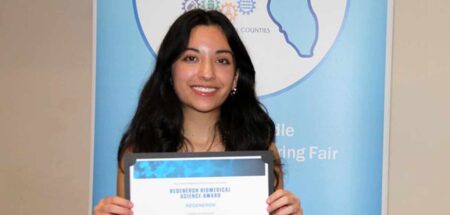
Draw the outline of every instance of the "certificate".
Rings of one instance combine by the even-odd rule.
[[[266,200],[273,191],[273,154],[269,151],[241,151],[239,152],[217,152],[195,153],[142,153],[126,154],[125,159],[125,194],[134,204],[133,210],[135,215],[238,215],[242,214],[249,215],[259,215],[268,214]]]

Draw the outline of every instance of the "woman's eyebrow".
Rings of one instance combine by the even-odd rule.
[[[186,51],[190,50],[196,52],[200,52],[199,49],[187,47],[185,50]]]
[[[217,50],[216,53],[218,54],[225,53],[229,53],[229,54],[233,55],[233,52],[231,50],[225,49],[223,50]]]
[[[233,52],[231,50],[227,49],[222,49],[218,50],[215,52],[216,54],[229,53],[231,55],[233,55]],[[196,48],[188,47],[184,50],[186,51],[190,50],[188,51],[200,52],[200,50]]]

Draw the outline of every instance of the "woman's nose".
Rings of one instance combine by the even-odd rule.
[[[202,61],[200,67],[199,72],[198,74],[201,79],[206,80],[211,80],[215,78],[215,71],[213,63],[211,60],[206,60]]]

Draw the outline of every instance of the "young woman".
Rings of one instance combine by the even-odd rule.
[[[192,10],[182,15],[173,23],[160,46],[154,71],[142,91],[136,112],[127,130],[121,139],[118,156],[119,169],[117,179],[117,196],[102,199],[95,208],[95,214],[100,215],[123,214],[132,214],[132,203],[124,198],[124,179],[122,164],[122,157],[126,152],[211,152],[257,150],[271,150],[275,156],[275,191],[267,200],[269,214],[303,215],[299,199],[293,194],[283,189],[283,177],[277,149],[274,143],[274,124],[258,100],[255,91],[255,71],[249,55],[231,22],[220,12],[214,11]]]

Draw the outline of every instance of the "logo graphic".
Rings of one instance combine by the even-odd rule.
[[[235,21],[236,17],[238,13],[238,10],[236,6],[229,2],[227,2],[220,7],[220,11],[227,16],[227,18],[231,20],[231,21]]]
[[[184,12],[190,11],[191,10],[199,8],[200,6],[198,2],[198,0],[185,0],[182,5],[182,8]]]
[[[253,61],[256,71],[256,89],[259,96],[269,95],[283,90],[298,82],[311,72],[322,60],[332,47],[343,23],[347,7],[347,0],[259,0],[256,4],[256,0],[174,0],[168,1],[146,0],[134,0],[137,22],[140,26],[144,40],[152,54],[156,53],[162,40],[170,25],[179,15],[187,11],[197,8],[209,10],[218,10],[227,16],[233,23],[245,44]]]
[[[201,8],[205,10],[218,10],[220,6],[219,7],[220,3],[218,0],[201,0],[200,8]]]
[[[236,3],[238,3],[238,7],[240,12],[244,15],[248,15],[253,12],[253,11],[256,7],[256,1],[254,0],[240,0]]]

